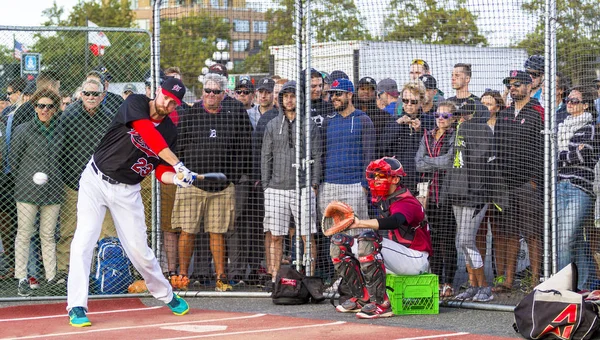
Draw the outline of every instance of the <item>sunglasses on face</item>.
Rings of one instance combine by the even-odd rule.
[[[56,106],[55,104],[47,104],[37,103],[36,106],[38,109],[43,110],[47,108],[49,109],[47,110],[51,110],[57,107]]]
[[[82,91],[82,95],[85,96],[92,96],[96,97],[101,95],[102,93],[103,92],[93,91]]]
[[[518,88],[523,84],[520,82],[515,82],[511,84],[506,84],[506,88],[508,89],[512,88],[510,87]]]
[[[63,101],[62,103],[63,105],[67,105],[71,104],[71,101]]]
[[[248,95],[252,93],[252,91],[248,90],[236,90],[236,93],[239,95]],[[207,93],[209,93],[208,91]]]
[[[566,99],[566,103],[570,103],[574,105],[577,105],[583,102],[581,100],[577,98],[570,97]]]
[[[205,88],[204,91],[206,94],[213,94],[218,95],[222,93],[224,91],[217,89],[211,89]]]
[[[14,91],[10,92],[11,91],[6,91],[7,95],[9,96],[17,92]]]
[[[436,112],[435,111],[434,116],[436,119],[439,118],[448,119],[452,117],[452,113],[442,113]]]
[[[330,92],[331,96],[334,97],[342,97],[345,93],[346,92],[338,91],[336,92]]]
[[[402,102],[405,104],[409,104],[409,103],[413,105],[417,105],[419,102],[419,100],[412,100],[406,99],[402,99]]]
[[[526,72],[533,78],[538,78],[542,76],[542,73],[538,72]]]

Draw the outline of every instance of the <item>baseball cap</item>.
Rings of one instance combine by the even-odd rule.
[[[272,79],[268,77],[265,77],[260,80],[258,84],[257,90],[265,90],[269,92],[273,92],[275,84],[275,81]]]
[[[163,94],[172,98],[176,101],[178,105],[181,105],[181,101],[182,101],[186,91],[185,86],[179,79],[175,78],[168,78],[161,84],[161,90]]]
[[[396,81],[390,78],[387,78],[380,81],[377,86],[377,92],[385,92],[395,97],[398,97],[399,95],[398,89]]]
[[[335,92],[340,91],[345,92],[354,93],[354,87],[351,81],[347,79],[341,78],[334,80],[331,86],[331,87],[328,91],[328,92],[337,91]]]
[[[377,84],[375,80],[371,77],[364,77],[360,79],[358,83],[358,87],[360,87],[362,85],[369,85],[375,87],[373,88],[377,88]]]
[[[437,82],[435,78],[433,76],[429,75],[423,75],[418,78],[424,83],[426,89],[437,89]]]
[[[235,90],[237,90],[240,88],[244,87],[248,89],[249,90],[254,91],[254,86],[250,78],[242,78],[240,79],[239,79],[235,87]]]
[[[531,77],[527,72],[520,70],[511,70],[508,77],[504,78],[503,83],[505,85],[509,84],[510,80],[517,80],[523,82],[521,83],[530,84],[532,81]]]
[[[130,83],[129,83],[125,85],[122,92],[124,93],[128,91],[132,92],[133,93],[137,93],[137,89],[136,86]]]
[[[102,66],[99,66],[94,69],[94,70],[98,72],[103,75],[105,80],[107,81],[111,81],[112,80],[112,76],[111,75],[108,71],[106,67]]]
[[[348,75],[344,72],[340,70],[335,70],[330,73],[329,78],[333,81],[340,79],[344,79],[349,80],[349,79]]]
[[[600,83],[600,77],[598,79],[597,77],[594,81],[593,79],[593,83]]]
[[[218,74],[223,76],[228,77],[228,73],[227,69],[224,65],[217,63],[209,67],[209,73],[213,73]]]

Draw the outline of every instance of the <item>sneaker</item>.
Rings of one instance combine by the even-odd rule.
[[[221,292],[232,291],[232,286],[230,285],[226,279],[222,278],[216,281],[216,285],[215,290]]]
[[[384,318],[393,316],[390,301],[386,301],[382,304],[370,303],[362,307],[361,311],[356,314],[356,317],[360,319],[367,319]]]
[[[477,294],[479,290],[478,287],[468,287],[467,290],[461,293],[456,296],[455,297],[456,300],[460,300],[464,301],[466,300],[470,300]]]
[[[40,288],[40,284],[39,283],[35,277],[30,277],[28,281],[31,289],[38,289]]]
[[[173,299],[167,305],[175,315],[181,316],[187,314],[189,311],[189,306],[187,302],[182,298],[176,294],[174,292],[173,294]]]
[[[492,292],[491,287],[481,287],[478,292],[474,297],[473,295],[472,301],[477,302],[487,302],[493,300],[493,296]]]
[[[73,307],[69,312],[69,320],[70,318],[69,324],[75,327],[84,327],[91,326],[91,322],[90,321],[86,315],[86,310],[82,307]]]
[[[337,306],[336,307],[336,311],[343,313],[357,313],[361,311],[361,310],[367,303],[355,297],[351,297],[353,298],[348,299],[341,304]]]
[[[272,293],[274,288],[274,282],[272,281],[266,281],[263,287],[262,286],[262,291],[265,292]]]
[[[23,278],[19,280],[18,285],[18,295],[21,296],[27,296],[31,295],[32,291],[28,280],[27,278]]]
[[[190,281],[189,278],[185,275],[172,275],[174,276],[170,276],[169,280],[173,288],[179,290],[187,290]]]

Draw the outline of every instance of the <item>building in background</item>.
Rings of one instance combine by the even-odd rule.
[[[231,39],[228,50],[235,67],[249,56],[259,51],[267,34],[268,24],[264,19],[266,10],[273,6],[259,6],[258,1],[246,0],[162,0],[161,7],[161,18],[176,18],[186,16],[193,12],[203,10],[208,11],[215,16],[223,17],[228,22],[232,23]],[[153,0],[130,0],[131,8],[136,16],[135,21],[140,28],[151,29]]]

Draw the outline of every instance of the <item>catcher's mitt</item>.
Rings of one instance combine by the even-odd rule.
[[[147,288],[144,280],[135,280],[128,288],[128,292],[131,293],[143,293],[148,292],[148,289]]]
[[[321,226],[324,236],[331,236],[347,229],[355,222],[355,215],[352,207],[344,202],[336,201],[332,201],[326,208],[323,215]]]

